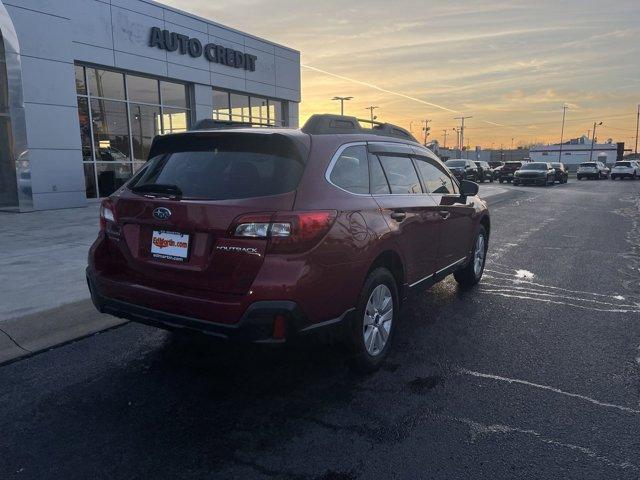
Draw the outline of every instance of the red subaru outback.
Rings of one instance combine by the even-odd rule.
[[[401,306],[410,289],[432,284],[453,273],[460,285],[473,286],[482,277],[490,230],[490,220],[486,204],[477,197],[478,185],[467,181],[458,182],[438,158],[404,130],[387,123],[364,129],[355,118],[317,114],[300,130],[268,128],[232,128],[199,130],[155,138],[148,163],[125,185],[101,203],[101,232],[90,250],[87,277],[94,304],[102,312],[167,329],[193,330],[224,338],[271,343],[290,341],[309,333],[331,328],[347,337],[355,352],[355,364],[366,371],[376,368],[388,353]]]

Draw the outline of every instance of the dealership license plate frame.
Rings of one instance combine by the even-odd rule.
[[[161,260],[166,260],[174,262],[183,263],[188,262],[191,243],[191,238],[190,234],[174,231],[154,229],[152,232],[150,247],[150,253],[153,258]],[[156,238],[166,239],[169,242],[173,241],[175,245],[161,246],[155,243]],[[179,242],[186,242],[186,246],[178,243]],[[165,252],[162,252],[163,249],[170,249]]]

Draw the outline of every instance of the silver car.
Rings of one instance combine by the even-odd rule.
[[[598,161],[594,162],[587,162],[581,163],[577,171],[577,179],[580,180],[583,178],[600,180],[598,179],[609,178],[609,169],[601,162]]]

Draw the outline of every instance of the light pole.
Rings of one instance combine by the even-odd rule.
[[[370,116],[372,124],[376,118],[373,113],[374,110],[380,108],[376,106],[370,106],[365,108],[370,111]]]
[[[635,153],[636,161],[638,158],[638,135],[640,124],[640,104],[638,105],[637,118],[636,134],[635,147]]]
[[[594,122],[593,129],[593,134],[591,142],[590,156],[589,159],[590,163],[592,161],[592,157],[593,153],[595,140],[596,136],[596,127],[602,125],[603,123],[604,122],[600,122],[598,123]]]
[[[563,138],[564,131],[566,112],[568,105],[564,103],[563,108],[563,114],[562,123],[561,134],[559,150],[559,155],[558,162],[561,163],[562,161],[561,154],[562,156]]]
[[[429,124],[431,121],[432,120],[426,119],[422,122],[424,122],[424,128],[423,126],[424,136],[424,146],[428,145],[427,144],[427,140],[429,133],[430,129]]]
[[[448,130],[446,129],[443,130],[444,136],[444,141],[443,148],[446,148],[447,134]]]
[[[514,139],[512,136],[511,140],[510,157],[511,162],[513,159],[513,149],[514,143]]]
[[[465,119],[469,119],[474,117],[470,116],[466,117],[462,116],[460,117],[456,117],[453,119],[459,119],[461,120],[460,133],[460,143],[462,149],[464,146],[464,125]]]
[[[332,101],[340,101],[341,107],[341,116],[344,116],[344,102],[347,101],[351,100],[355,97],[350,96],[346,97],[341,97],[337,96],[333,98]]]

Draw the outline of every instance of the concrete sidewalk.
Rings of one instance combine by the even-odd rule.
[[[99,314],[90,303],[84,272],[87,262],[87,253],[98,232],[98,204],[92,204],[85,208],[16,214],[0,212],[0,364],[20,356],[45,349],[123,323],[119,319]]]

